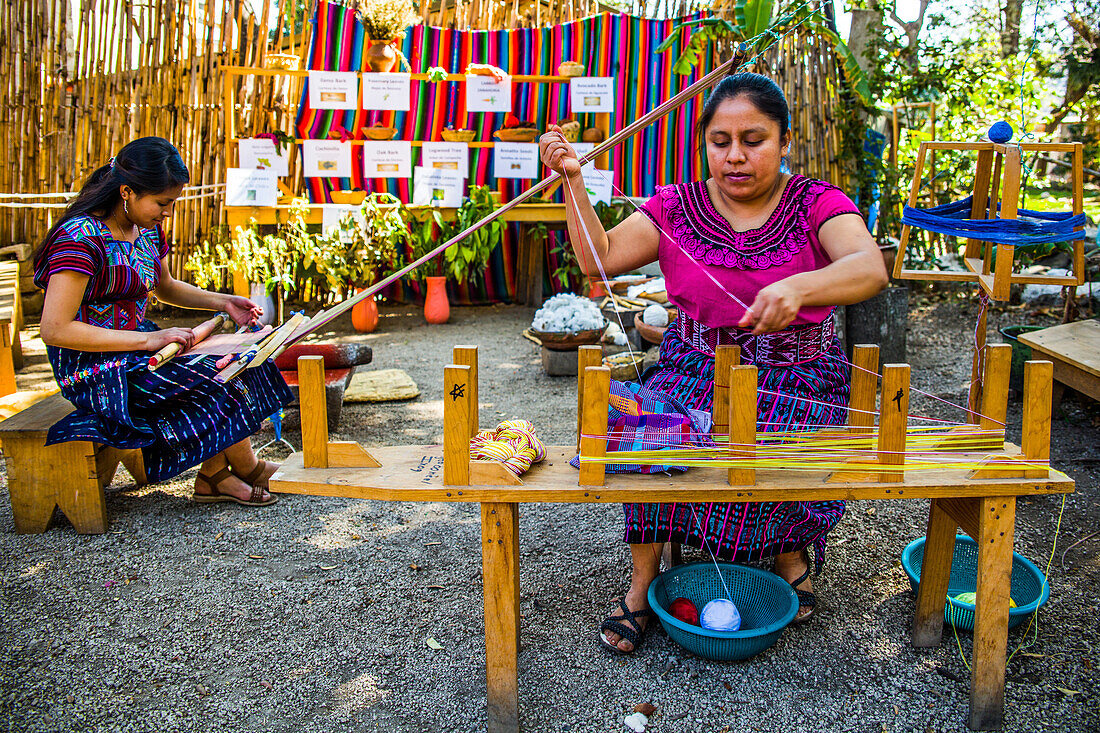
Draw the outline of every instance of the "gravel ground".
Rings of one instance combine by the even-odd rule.
[[[193,472],[163,484],[136,489],[122,470],[108,491],[109,533],[79,537],[61,515],[45,535],[14,535],[5,482],[0,491],[0,729],[26,731],[478,731],[486,725],[478,505],[385,503],[288,495],[268,510],[189,502]],[[639,702],[655,704],[650,731],[966,731],[969,679],[970,634],[947,635],[938,649],[912,649],[907,640],[915,600],[899,562],[904,545],[925,532],[926,501],[853,502],[831,539],[828,564],[815,582],[822,604],[812,624],[788,629],[773,648],[747,662],[720,664],[692,657],[658,632],[632,657],[611,657],[594,644],[598,623],[628,581],[629,559],[618,505],[524,505],[521,514],[522,636],[520,698],[525,730],[621,732],[623,717]],[[1065,502],[1050,578],[1052,597],[1026,641],[1022,626],[1010,634],[1009,650],[1021,648],[1008,665],[1006,731],[1100,731],[1097,582],[1100,578],[1098,415],[1096,404],[1068,400],[1053,426],[1052,460],[1079,483]],[[534,310],[502,306],[454,309],[449,325],[426,327],[414,308],[384,307],[378,333],[351,336],[343,323],[338,334],[375,347],[374,368],[402,368],[419,384],[423,394],[410,402],[345,406],[339,437],[374,445],[441,441],[442,368],[454,343],[480,345],[482,424],[506,418],[530,418],[549,443],[572,442],[576,393],[573,378],[542,376],[538,348],[519,336]],[[909,343],[915,387],[963,402],[975,309],[972,303],[943,299],[911,309]],[[1045,567],[1058,526],[1061,497],[1020,500],[1016,550]],[[990,327],[1053,317],[1014,308],[993,311]],[[24,388],[44,380],[49,368],[30,342],[31,365],[19,377]],[[915,413],[957,418],[951,407],[926,399],[912,402]],[[1010,404],[1010,438],[1019,438],[1020,403]],[[300,440],[291,420],[290,441]]]

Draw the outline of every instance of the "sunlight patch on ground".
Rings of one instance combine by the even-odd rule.
[[[364,674],[338,686],[333,690],[334,706],[332,712],[332,717],[343,718],[349,718],[357,711],[377,704],[391,692],[382,687],[380,680],[376,675]]]
[[[26,578],[37,575],[42,571],[46,569],[50,561],[42,561],[24,569],[20,575],[21,578]]]

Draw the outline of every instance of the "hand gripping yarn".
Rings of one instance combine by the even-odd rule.
[[[533,424],[525,420],[512,420],[501,422],[494,430],[482,430],[470,440],[471,457],[475,459],[490,459],[500,461],[516,475],[521,475],[529,469],[532,464],[542,461],[546,455],[545,446],[537,435]]]

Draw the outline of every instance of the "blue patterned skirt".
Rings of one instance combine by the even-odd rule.
[[[142,450],[147,478],[152,482],[167,480],[206,460],[258,431],[263,421],[290,402],[294,396],[271,360],[224,384],[214,381],[216,357],[208,356],[195,359],[177,357],[154,371],[147,370],[150,352],[86,352],[48,346],[47,353],[62,393],[77,409],[51,427],[46,444],[75,440],[86,440],[121,448]],[[139,330],[157,330],[150,321],[145,321]]]
[[[708,550],[724,560],[745,562],[814,546],[819,569],[824,556],[826,534],[838,523],[844,512],[844,501],[808,501],[796,502],[624,504],[625,541],[632,544],[662,542],[674,542]],[[759,348],[755,338],[741,333],[742,363],[758,366],[758,431],[794,430],[845,424],[850,387],[848,366],[839,342],[830,329],[811,327],[826,340],[814,359],[792,363],[781,358],[782,349]],[[690,409],[711,411],[714,373],[713,351],[691,347],[675,323],[666,332],[660,348],[660,361],[643,375],[644,386],[667,395]],[[807,338],[794,338],[794,343],[801,341],[804,349]],[[768,336],[782,338],[787,332]],[[798,329],[789,329],[796,337]]]

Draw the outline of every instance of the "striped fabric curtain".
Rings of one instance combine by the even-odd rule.
[[[460,75],[470,63],[490,63],[513,75],[554,75],[561,60],[579,60],[588,76],[614,76],[617,95],[611,130],[618,130],[649,111],[711,70],[709,61],[692,76],[675,75],[670,68],[680,49],[658,54],[653,50],[670,32],[677,21],[647,19],[626,15],[603,14],[558,26],[491,31],[462,31],[420,25],[409,29],[401,49],[415,72],[422,73],[435,66]],[[478,140],[492,140],[492,133],[503,125],[504,114],[466,113],[462,82],[413,82],[410,112],[312,110],[308,104],[308,88],[302,93],[297,124],[299,137],[321,139],[342,128],[352,140],[363,138],[361,128],[378,122],[398,129],[398,140],[441,140],[441,130],[448,125],[476,130]],[[650,196],[657,186],[695,179],[700,173],[691,129],[704,101],[698,97],[618,147],[610,156],[615,185],[626,195]],[[307,68],[318,70],[362,70],[366,67],[364,30],[352,11],[340,4],[321,0],[315,17]],[[456,302],[509,302],[515,297],[515,247],[518,225],[511,225],[502,246],[493,255],[483,283],[449,284]],[[532,121],[541,129],[569,115],[567,83],[516,83],[513,92],[513,112],[519,119]],[[356,188],[389,192],[408,202],[411,197],[412,179],[363,179],[360,146],[353,146],[353,177],[342,179],[307,178],[310,201],[327,203],[330,191]],[[492,177],[492,148],[470,148],[469,183],[492,186],[506,202],[534,182]],[[559,287],[548,275],[558,266],[550,251],[556,244],[553,232],[546,242],[544,291],[555,292]],[[590,122],[581,114],[582,127]],[[414,147],[414,164],[420,151]]]

